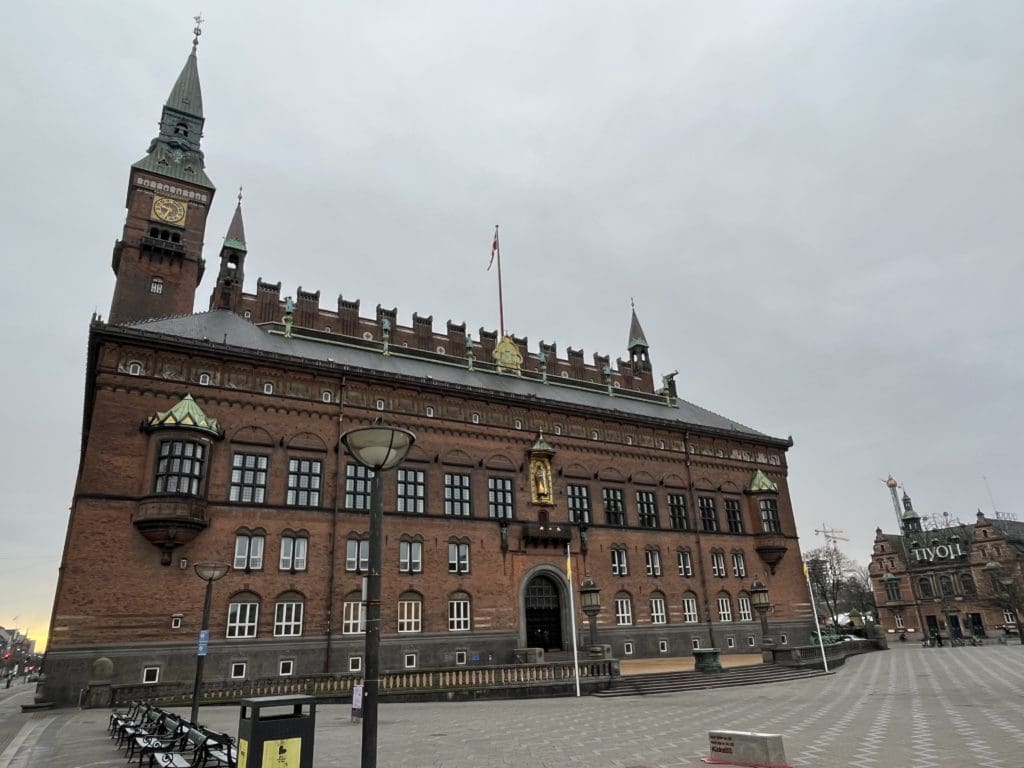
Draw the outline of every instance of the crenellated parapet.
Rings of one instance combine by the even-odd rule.
[[[466,324],[448,320],[443,332],[434,328],[434,316],[414,312],[410,326],[398,322],[398,309],[376,305],[372,318],[360,315],[360,301],[338,296],[336,312],[319,305],[320,292],[305,291],[301,287],[296,290],[292,320],[293,333],[303,329],[380,344],[390,352],[403,348],[465,361],[471,354],[476,364],[492,362],[495,351],[501,339],[497,330],[478,328],[475,338],[468,333]],[[607,387],[612,394],[618,389],[651,394],[663,394],[674,402],[675,392],[668,393],[664,388],[656,390],[645,347],[642,359],[631,351],[630,359],[616,358],[613,365],[610,356],[594,353],[591,362],[587,362],[584,351],[566,347],[564,357],[560,357],[558,344],[541,341],[531,349],[528,338],[510,334],[509,339],[522,357],[522,370],[538,374],[547,379],[576,380]],[[262,278],[257,281],[256,294],[242,294],[240,314],[258,324],[283,323],[286,298],[281,295],[281,284],[265,282]]]

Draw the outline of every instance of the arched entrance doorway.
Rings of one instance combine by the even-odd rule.
[[[557,584],[548,576],[539,573],[531,579],[525,590],[525,608],[526,642],[529,647],[538,647],[547,650],[562,650],[562,625],[560,593]]]

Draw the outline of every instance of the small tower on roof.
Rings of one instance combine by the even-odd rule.
[[[904,533],[921,533],[921,521],[920,517],[913,508],[911,499],[904,489],[902,500],[903,507],[902,520],[902,525]]]
[[[635,303],[631,300],[631,322],[629,332],[629,339],[627,347],[630,355],[630,362],[635,373],[641,374],[645,373],[650,374],[652,369],[649,357],[649,346],[635,310]]]
[[[220,253],[220,264],[217,281],[210,298],[210,309],[226,309],[237,313],[241,312],[241,306],[244,276],[244,262],[247,251],[241,207],[242,190],[240,186],[238,196],[238,201]]]

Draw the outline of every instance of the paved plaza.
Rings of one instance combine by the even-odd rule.
[[[599,699],[593,697],[468,703],[382,704],[380,711],[379,768],[471,768],[583,766],[590,768],[696,768],[708,754],[707,731],[715,729],[749,730],[782,734],[789,763],[797,768],[833,766],[931,768],[949,766],[1024,768],[1024,649],[1020,645],[927,649],[908,643],[889,650],[852,658],[833,675],[778,684],[653,696]],[[18,718],[21,726],[0,730],[10,740],[0,743],[0,768],[124,768],[127,764],[105,734],[106,710],[63,710],[13,715],[13,706],[27,700],[28,691],[0,698],[0,719]],[[348,706],[331,705],[318,708],[314,765],[318,768],[358,766],[360,727],[350,722]],[[238,707],[205,708],[201,719],[212,728],[237,732]]]

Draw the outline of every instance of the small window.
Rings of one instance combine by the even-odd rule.
[[[473,424],[479,424],[480,422],[480,414],[474,411],[471,415],[471,420]]]
[[[281,660],[279,663],[279,676],[292,676],[294,669],[294,661],[289,659],[287,660]]]
[[[373,339],[373,335],[372,333],[367,331],[363,333],[363,339],[368,341],[372,341]]]
[[[137,362],[133,362],[129,364],[128,371],[129,375],[134,376],[140,376],[142,373],[142,365]]]
[[[251,317],[251,311],[246,309],[243,313],[243,317],[246,319],[250,319]]]
[[[174,614],[171,618],[171,629],[180,629],[182,625],[182,614]]]
[[[700,639],[698,638],[694,638],[691,640],[692,648],[695,650],[700,649]]]
[[[658,443],[658,448],[662,450],[666,449],[666,445],[664,440],[659,440]]]
[[[324,390],[322,393],[322,401],[325,403],[331,403],[333,399],[332,392],[328,390]]]
[[[659,653],[667,653],[669,649],[668,641],[664,640],[659,640]]]
[[[199,377],[199,384],[202,386],[209,386],[211,379],[209,373],[201,373]]]
[[[599,439],[599,434],[597,430],[593,430],[591,433],[591,439],[595,441]]]
[[[514,428],[517,430],[521,430],[523,424],[521,419],[515,419],[514,422]]]
[[[464,650],[459,650],[455,652],[455,664],[458,666],[467,665],[467,652]]]
[[[231,666],[230,677],[233,679],[244,679],[246,676],[246,672],[247,664],[244,662],[234,662]]]
[[[153,278],[150,285],[150,289],[151,293],[156,294],[162,294],[164,285],[164,281],[160,278]]]
[[[379,411],[383,411],[385,408],[385,401],[382,399],[377,399],[376,402],[376,409]]]
[[[623,648],[623,655],[628,656],[633,655],[633,644],[630,642],[625,642]]]
[[[433,406],[426,406],[425,412],[426,416],[430,418],[434,417],[434,410]]]
[[[554,427],[554,434],[557,435],[561,435],[562,433],[562,426],[559,424],[555,424]]]
[[[362,671],[362,656],[353,656],[348,658],[348,668],[349,672],[355,672],[357,673]]]
[[[143,670],[143,678],[142,680],[143,684],[154,684],[159,682],[160,667],[156,666],[151,667],[145,667]]]
[[[747,646],[750,647],[755,647],[755,637],[753,636],[747,636]]]
[[[274,385],[270,382],[265,382],[263,386],[263,392],[268,395],[273,394],[274,390]]]
[[[330,327],[329,325],[324,327],[324,332],[329,333],[332,331],[331,326]]]
[[[785,634],[780,634],[779,638],[780,644],[785,645],[789,644],[788,643],[788,636]]]
[[[726,637],[726,642],[727,648],[735,648],[735,638],[731,636]]]
[[[417,653],[406,653],[404,656],[404,667],[407,669],[413,669],[417,667]]]
[[[625,441],[627,445],[633,445],[633,438],[631,435],[627,435]]]

